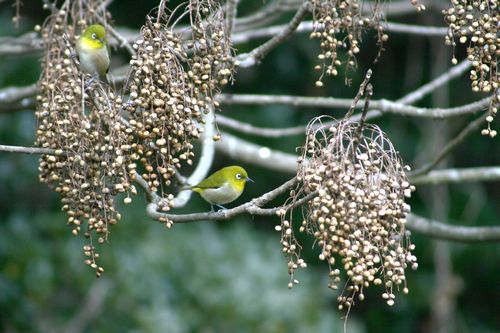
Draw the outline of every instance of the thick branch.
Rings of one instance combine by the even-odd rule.
[[[261,166],[269,169],[293,173],[296,173],[297,167],[297,160],[298,156],[275,150],[265,146],[261,146],[241,139],[228,133],[224,132],[222,135],[222,140],[216,143],[215,147],[218,151],[238,160],[243,162]]]
[[[48,148],[30,147],[19,146],[7,145],[0,145],[0,151],[17,153],[34,154],[48,154],[55,155],[56,151],[53,149]]]
[[[300,134],[305,135],[305,126],[299,126],[281,129],[277,128],[269,128],[257,127],[247,123],[243,122],[227,117],[218,114],[217,119],[217,124],[221,126],[235,130],[239,132],[264,137],[274,138],[286,136],[296,135]]]
[[[155,192],[150,191],[146,181],[137,173],[134,181],[145,190],[149,203],[147,207],[147,214],[152,218],[157,220],[166,218],[178,223],[205,220],[226,220],[243,213],[248,213],[254,215],[275,215],[282,209],[289,209],[301,206],[314,197],[314,192],[284,207],[261,208],[266,204],[295,185],[297,181],[295,177],[273,190],[251,201],[231,209],[217,212],[208,212],[178,215],[161,213],[156,210],[161,199]],[[452,226],[420,217],[411,214],[408,218],[407,225],[409,229],[429,237],[465,242],[494,241],[500,240],[500,227],[478,227]],[[500,167],[483,167],[485,168],[453,169],[432,171],[427,175],[412,179],[413,183],[418,185],[448,182],[479,181],[500,180]],[[54,150],[41,148],[8,146],[1,145],[0,150],[32,154],[55,154]],[[291,154],[289,158],[296,157]]]
[[[204,114],[203,118],[205,122],[204,127],[204,131],[201,138],[202,148],[197,166],[191,175],[185,182],[189,185],[195,185],[202,181],[207,175],[212,165],[215,151],[213,137],[215,133],[215,124],[214,111],[212,108],[208,114]],[[183,207],[189,200],[193,191],[182,191],[174,198],[174,207]]]
[[[448,32],[448,27],[443,27],[423,26],[406,24],[390,22],[386,22],[388,23],[383,24],[385,30],[390,32],[397,33],[413,34],[414,35],[433,36],[444,37]]]
[[[416,185],[433,185],[449,183],[475,182],[484,181],[496,181],[500,180],[500,167],[496,166],[491,167],[485,167],[445,169],[431,171],[427,174],[413,177],[411,177],[411,182]]]
[[[227,0],[226,5],[226,28],[229,38],[234,30],[237,14],[237,9],[239,1],[240,0]]]
[[[254,135],[265,137],[279,137],[303,134],[305,133],[306,126],[301,125],[287,128],[265,128],[253,126],[253,125],[222,116],[218,116],[218,124],[225,127],[244,133]],[[397,100],[396,103],[411,104],[423,98],[429,93],[437,89],[453,79],[463,74],[471,65],[469,61],[465,60],[459,64],[452,67],[447,71],[421,87]],[[367,113],[367,119],[376,117],[382,113],[377,110],[373,110]],[[339,102],[346,102],[347,100],[340,99]]]
[[[428,237],[446,240],[462,242],[473,242],[496,241],[500,241],[500,227],[480,227],[462,226],[450,225],[411,214],[407,217],[407,222],[406,224],[409,229],[413,231]]]
[[[353,99],[349,99],[326,97],[311,97],[283,95],[263,95],[241,94],[220,94],[217,99],[222,103],[229,105],[259,105],[278,104],[289,105],[297,107],[336,108],[349,108]],[[491,101],[491,97],[489,96],[480,100],[467,104],[455,107],[447,108],[422,108],[395,102],[384,99],[371,101],[370,106],[375,109],[385,112],[409,116],[435,118],[443,118],[473,113],[486,109],[489,105]],[[361,106],[356,107],[361,109]]]

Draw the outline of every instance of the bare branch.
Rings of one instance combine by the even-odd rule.
[[[462,242],[475,242],[496,241],[500,241],[500,227],[483,227],[461,226],[450,225],[428,219],[412,214],[410,214],[407,219],[406,225],[411,230],[428,237],[446,240]]]
[[[40,52],[43,48],[41,39],[37,37],[37,34],[33,32],[30,32],[18,37],[4,37],[0,38],[0,55],[5,56],[20,55],[18,54],[28,55]]]
[[[283,0],[276,0],[268,3],[262,7],[257,11],[247,16],[235,19],[235,32],[247,31],[247,30],[267,24],[273,21],[286,10],[297,10],[298,6],[294,6]]]
[[[433,36],[444,37],[448,32],[448,27],[443,27],[423,26],[406,24],[390,22],[383,24],[386,31],[396,33],[401,33],[417,35],[428,36]]]
[[[100,279],[94,282],[90,288],[85,299],[83,300],[83,304],[79,306],[79,310],[75,316],[65,325],[61,332],[67,333],[74,332],[80,332],[94,319],[102,313],[102,307],[111,287],[111,281]]]
[[[253,215],[273,215],[277,213],[279,209],[283,209],[284,207],[264,208],[260,208],[281,194],[284,193],[291,188],[297,183],[297,179],[294,177],[275,189],[264,194],[263,195],[248,202],[231,209],[223,210],[216,212],[207,212],[187,214],[170,214],[158,212],[156,203],[152,203],[148,204],[147,211],[148,216],[155,220],[164,221],[166,219],[178,223],[182,223],[209,220],[227,220],[235,216],[243,213],[247,213]],[[298,201],[292,205],[299,204],[303,204],[303,201],[299,202]],[[292,208],[291,204],[285,208]],[[311,196],[306,199],[309,200],[313,197]],[[148,187],[143,189],[149,191]]]
[[[427,173],[434,168],[455,148],[462,142],[464,141],[467,136],[477,130],[481,124],[485,123],[485,117],[481,116],[476,119],[468,124],[456,137],[449,141],[446,145],[436,157],[430,162],[408,175],[413,176],[421,175]]]
[[[226,5],[226,28],[228,35],[229,39],[234,30],[235,22],[236,24],[237,10],[239,0],[227,0]]]
[[[33,154],[47,154],[56,155],[56,151],[53,149],[48,148],[30,147],[19,146],[7,145],[0,145],[0,151],[16,153]]]
[[[117,31],[114,27],[107,23],[107,21],[103,19],[105,18],[100,17],[100,21],[105,27],[107,31],[109,31],[110,35],[114,37],[119,43],[119,47],[125,49],[132,57],[135,53],[135,51],[131,45],[129,40],[128,40]]]
[[[236,104],[241,105],[257,105],[280,104],[298,107],[333,108],[347,108],[351,106],[352,99],[348,99],[327,97],[311,97],[283,95],[264,95],[242,94],[222,94],[218,96],[219,103],[230,105]],[[448,108],[425,108],[408,105],[384,99],[378,100],[372,100],[370,104],[372,108],[385,112],[407,116],[437,118],[443,118],[473,113],[486,109],[489,105],[491,101],[491,95],[480,100],[460,106]],[[361,109],[361,106],[356,107]]]
[[[430,37],[434,36],[443,37],[448,33],[448,27],[434,27],[387,22],[384,25],[384,31],[395,33],[402,33],[418,35]],[[243,31],[239,29],[239,33],[234,35],[233,43],[237,44],[247,42],[255,39],[273,36],[279,33],[285,29],[287,25],[275,25],[266,27],[258,29]],[[313,21],[306,21],[299,24],[295,31],[296,33],[309,32],[313,30]]]
[[[212,108],[208,114],[203,114],[203,118],[205,122],[204,127],[204,131],[201,138],[202,148],[197,166],[189,178],[186,179],[187,184],[191,185],[195,185],[202,181],[207,175],[213,162],[215,150],[215,143],[213,139],[215,132],[215,124],[214,111]],[[190,199],[192,191],[186,190],[178,193],[174,200],[174,207],[178,208],[184,206]]]
[[[428,94],[447,83],[453,79],[460,76],[464,73],[471,67],[471,63],[467,60],[464,60],[457,65],[452,67],[448,70],[431,81],[412,92],[407,94],[403,97],[397,100],[396,102],[404,104],[412,104],[419,100],[423,98]]]
[[[215,147],[217,151],[221,152],[231,157],[247,163],[262,166],[269,169],[293,173],[296,173],[297,167],[297,158],[298,156],[279,151],[277,151],[265,146],[261,146],[244,140],[225,132],[221,134],[222,140],[216,143]]]
[[[32,97],[36,94],[37,84],[33,84],[28,86],[22,87],[8,87],[0,90],[0,104],[13,104],[22,100],[26,98]]]
[[[246,123],[222,116],[218,116],[218,124],[238,131],[244,133],[265,137],[278,137],[304,134],[306,126],[302,125],[288,128],[280,128],[282,129],[256,127]],[[411,104],[423,98],[429,93],[437,89],[453,79],[463,74],[466,70],[470,68],[470,62],[465,60],[456,66],[452,67],[447,71],[421,87],[399,99],[395,102],[406,104]],[[381,114],[381,112],[377,110],[373,110],[367,113],[367,118],[371,119]],[[348,103],[347,99],[336,99],[339,103],[340,107],[347,107],[344,103]]]
[[[411,182],[416,185],[433,185],[449,183],[475,182],[484,181],[496,181],[500,180],[500,167],[495,166],[493,167],[458,168],[450,169],[435,170],[423,175],[411,177]]]
[[[304,135],[306,126],[299,126],[281,129],[277,128],[269,128],[257,127],[247,123],[243,122],[221,115],[217,115],[217,124],[221,126],[235,130],[239,132],[263,137],[276,138],[286,136],[297,135],[299,134]]]
[[[240,54],[237,59],[238,59],[240,67],[251,67],[257,63],[274,48],[289,38],[295,31],[300,23],[309,11],[309,2],[304,2],[299,9],[295,15],[284,30],[283,30],[268,41],[250,52],[245,54]]]

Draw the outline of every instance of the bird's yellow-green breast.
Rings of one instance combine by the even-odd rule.
[[[82,70],[96,78],[106,82],[106,77],[110,64],[110,59],[108,45],[106,38],[106,32],[104,26],[97,24],[95,24],[88,27],[81,35],[77,42],[76,47]]]
[[[192,190],[198,193],[208,202],[212,204],[221,205],[234,201],[240,196],[244,189],[247,181],[253,181],[249,178],[245,169],[239,166],[228,166],[217,171],[196,185],[191,187]]]

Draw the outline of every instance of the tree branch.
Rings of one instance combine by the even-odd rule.
[[[461,242],[475,242],[496,241],[500,241],[500,227],[480,227],[462,226],[450,225],[418,216],[414,214],[410,214],[407,219],[406,226],[411,230],[420,234],[433,238]]]
[[[295,135],[304,134],[306,126],[302,125],[293,127],[277,129],[275,128],[266,128],[258,127],[223,116],[218,115],[218,124],[228,128],[233,129],[242,133],[272,138]],[[471,65],[468,60],[464,60],[459,64],[452,67],[447,71],[421,87],[397,100],[396,103],[411,104],[423,98],[428,94],[442,86],[453,79],[463,74]],[[373,110],[367,113],[367,119],[374,118],[382,113],[378,110]],[[340,104],[347,103],[347,99],[338,99]],[[330,125],[331,123],[326,124]]]
[[[156,220],[160,220],[165,218],[178,223],[191,222],[203,220],[226,220],[243,213],[254,215],[275,215],[282,209],[288,210],[300,206],[313,198],[317,194],[314,192],[286,206],[280,206],[272,208],[261,208],[266,204],[295,185],[297,181],[295,177],[273,190],[255,199],[229,210],[178,215],[161,213],[157,211],[158,205],[162,198],[150,190],[148,184],[140,175],[136,173],[135,182],[144,189],[149,203],[146,209],[147,215]],[[496,241],[500,240],[500,227],[478,227],[452,226],[420,217],[410,213],[407,221],[407,225],[409,229],[429,237],[465,242]],[[428,174],[411,179],[412,183],[419,185],[455,182],[500,180],[500,167],[483,167],[481,168],[459,169],[452,169],[432,171]],[[5,151],[32,154],[55,154],[54,150],[42,148],[7,146],[1,145],[0,150]],[[278,152],[279,158],[286,156],[295,160],[296,156]],[[276,158],[276,152],[271,152],[271,157]],[[240,138],[238,144],[247,144]]]
[[[412,184],[419,185],[433,185],[449,183],[475,182],[482,181],[496,181],[500,180],[500,166],[493,166],[491,167],[458,168],[445,169],[430,171],[428,174],[410,177]]]
[[[234,30],[237,14],[237,9],[239,1],[240,0],[227,0],[226,3],[226,29],[228,33],[228,35],[229,39],[231,35]]]
[[[213,139],[215,132],[215,122],[214,111],[212,108],[208,114],[204,114],[203,118],[205,122],[204,127],[204,131],[201,138],[202,148],[199,160],[195,169],[189,178],[185,179],[188,185],[195,185],[202,181],[207,175],[212,165],[215,151],[215,143]],[[174,199],[174,207],[178,208],[184,206],[190,199],[192,191],[188,190],[180,191]]]
[[[400,33],[418,35],[426,36],[430,37],[433,36],[444,37],[448,32],[448,27],[443,27],[425,26],[406,24],[391,22],[382,23],[385,29],[383,30],[395,33]]]
[[[235,130],[239,132],[263,137],[275,138],[287,136],[298,135],[305,135],[305,130],[306,126],[301,125],[299,126],[281,129],[277,128],[269,128],[257,127],[247,123],[243,122],[221,115],[217,115],[217,124],[221,126]]]
[[[302,204],[306,201],[311,199],[315,194],[312,194],[304,200],[296,202],[284,207],[281,206],[272,208],[261,208],[279,195],[285,192],[291,188],[297,183],[297,179],[294,177],[278,187],[248,202],[231,209],[222,210],[215,212],[205,212],[186,214],[176,214],[162,213],[157,211],[158,205],[154,202],[149,203],[147,207],[147,215],[153,219],[164,222],[166,219],[175,223],[182,223],[209,220],[227,220],[235,216],[243,213],[247,213],[253,215],[275,215],[281,209],[287,209],[295,207]],[[145,191],[149,193],[149,188],[143,186]]]
[[[90,288],[83,302],[79,307],[79,311],[76,314],[64,327],[61,331],[62,333],[81,332],[94,319],[102,313],[102,307],[111,287],[111,282],[104,279],[99,279],[94,282]]]
[[[309,11],[309,2],[304,2],[294,16],[287,26],[272,38],[270,40],[248,53],[238,55],[237,59],[240,67],[251,67],[257,63],[274,48],[289,38],[295,31],[300,23]]]
[[[460,76],[464,73],[471,67],[471,63],[466,59],[461,62],[455,66],[451,67],[445,72],[419,88],[414,91],[407,94],[401,98],[396,101],[396,102],[404,104],[412,104],[424,98],[427,94],[431,93],[451,80]]]
[[[221,152],[231,157],[247,163],[264,167],[268,169],[294,173],[296,173],[297,167],[297,160],[298,156],[275,150],[265,146],[261,146],[244,140],[225,132],[221,133],[222,140],[216,143],[215,147],[217,151]]]
[[[56,150],[48,148],[30,147],[19,146],[7,145],[0,145],[0,151],[16,153],[33,154],[44,154],[57,155]]]
[[[485,122],[485,116],[480,116],[475,120],[469,123],[465,128],[460,131],[458,135],[448,142],[438,155],[430,162],[425,165],[414,171],[409,173],[410,176],[416,176],[428,173],[428,172],[434,168],[454,149],[462,142],[463,142],[468,135],[477,130],[481,124]]]
[[[254,29],[256,27],[262,26],[271,22],[278,16],[282,14],[285,10],[297,10],[298,5],[295,8],[284,0],[278,0],[268,3],[258,10],[250,15],[235,19],[235,32],[239,32],[246,31],[250,29]]]
[[[325,97],[311,97],[283,95],[265,95],[243,94],[220,94],[217,99],[220,103],[228,105],[265,105],[274,104],[289,105],[297,107],[336,108],[350,108],[352,99]],[[372,100],[370,104],[372,108],[385,112],[407,116],[437,118],[443,118],[473,113],[486,109],[489,105],[491,101],[491,95],[480,100],[467,104],[455,107],[445,108],[429,108],[417,107],[396,102],[384,99],[376,100]],[[361,106],[356,107],[361,109]]]

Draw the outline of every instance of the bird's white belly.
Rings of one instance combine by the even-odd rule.
[[[83,71],[95,77],[99,78],[99,71],[98,67],[101,68],[108,69],[110,61],[108,52],[106,46],[99,49],[91,49],[87,47],[83,46],[80,51],[79,56],[80,63]]]
[[[236,199],[240,196],[242,192],[226,183],[223,186],[215,189],[205,189],[200,195],[207,201],[212,204],[217,204],[222,205],[231,202]]]

